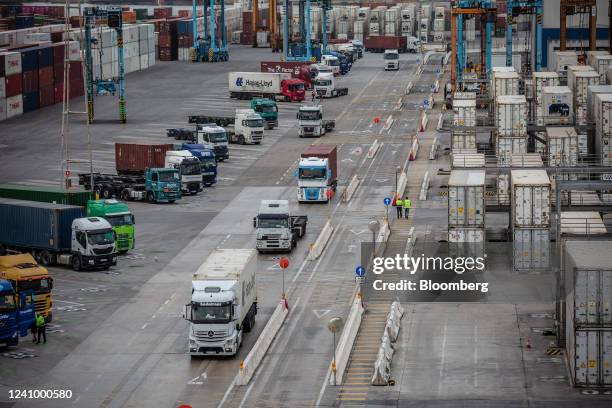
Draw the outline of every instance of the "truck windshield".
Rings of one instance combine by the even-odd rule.
[[[13,293],[11,292],[0,292],[0,312],[8,312],[13,311],[16,309],[15,298]]]
[[[227,323],[231,321],[232,315],[232,309],[231,304],[212,305],[197,303],[192,303],[192,322],[201,324],[208,323]]]
[[[181,173],[184,175],[196,175],[200,174],[201,170],[201,166],[199,162],[200,161],[196,162],[181,163]]]
[[[385,54],[384,57],[385,60],[395,60],[399,59],[399,55],[394,53],[387,53],[389,54]]]
[[[103,245],[110,244],[114,242],[114,232],[111,230],[101,230],[97,231],[89,231],[87,234],[89,244],[94,245]]]
[[[178,172],[172,172],[167,171],[163,172],[159,172],[159,181],[162,182],[168,182],[177,181],[178,179]]]
[[[259,107],[259,111],[264,113],[277,112],[278,110],[276,106],[265,106],[265,105]]]
[[[318,79],[316,80],[315,81],[315,86],[331,86],[332,82],[332,81],[328,79],[326,80],[322,80]]]
[[[289,87],[290,90],[293,91],[303,90],[304,88],[304,84],[302,83],[296,83],[294,84],[290,84]]]
[[[263,119],[246,119],[247,127],[257,128],[258,127],[263,127]]]
[[[32,291],[36,294],[42,294],[49,293],[51,289],[51,286],[49,278],[42,278],[40,279],[28,280],[24,280],[18,281],[18,285],[17,290],[19,292],[25,292]]]
[[[284,217],[285,218],[277,217],[267,217],[260,215],[258,218],[258,228],[288,228],[288,218]]]
[[[209,136],[208,134],[210,142],[215,143],[224,142],[228,142],[227,137],[225,132],[218,132],[214,133],[210,133]]]
[[[202,170],[210,170],[215,168],[216,166],[216,160],[213,158],[202,158],[201,161],[201,166]]]
[[[299,171],[299,178],[302,179],[325,179],[326,177],[326,169],[322,167],[312,168],[300,168]]]
[[[316,120],[320,119],[319,116],[319,111],[299,111],[299,117],[298,115],[299,120]]]
[[[116,215],[106,215],[104,218],[112,225],[110,226],[116,227],[128,225],[133,225],[133,218],[131,214],[120,214]]]

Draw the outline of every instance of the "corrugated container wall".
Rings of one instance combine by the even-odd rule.
[[[550,210],[551,206],[550,202],[551,186],[549,177],[545,170],[511,170],[511,178],[512,192],[511,190],[512,224],[513,227],[532,227],[536,228],[549,227],[551,223],[550,216]]]
[[[538,269],[546,269],[550,267],[550,232],[548,228],[515,228],[513,232],[513,266],[516,271],[530,271]]]
[[[548,141],[547,145],[548,155],[548,165],[552,167],[563,166],[576,166],[578,157],[578,135],[576,131],[573,127],[547,127],[546,131]]]
[[[93,198],[91,191],[77,190],[72,190],[43,186],[35,186],[12,184],[0,184],[0,198],[6,198],[41,202],[79,206],[86,207],[87,201]]]
[[[484,221],[485,205],[484,201],[485,179],[485,170],[453,170],[450,175],[448,184],[449,188],[448,201],[448,225],[454,227],[484,227]]]
[[[498,136],[505,137],[523,137],[526,135],[527,115],[527,102],[525,96],[519,95],[505,95],[496,97],[496,119]]]
[[[172,144],[137,144],[115,143],[115,155],[116,169],[118,173],[142,172],[148,168],[163,168],[165,163],[165,155],[167,151],[172,150]]]

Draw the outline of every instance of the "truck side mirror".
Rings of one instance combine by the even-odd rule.
[[[190,321],[191,319],[191,304],[187,304],[183,306],[182,318]]]
[[[135,218],[133,214],[130,215],[132,224],[135,224]]]
[[[246,120],[242,120],[242,125],[245,126],[247,125]]]
[[[253,227],[256,228],[257,228],[257,217],[253,217]]]
[[[297,178],[299,174],[298,170],[296,169],[293,174],[293,176]]]
[[[296,118],[299,119],[299,112],[296,113]]]

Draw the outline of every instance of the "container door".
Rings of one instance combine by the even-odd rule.
[[[515,230],[513,240],[513,264],[515,270],[523,270],[529,268],[529,259],[530,253],[528,249],[528,238],[529,230]]]
[[[599,347],[599,331],[588,330],[590,331],[585,331],[587,335],[587,354],[586,352],[587,360],[587,364],[586,385],[596,385],[598,384],[600,356]]]
[[[535,230],[531,230],[531,268],[540,269],[545,269],[549,267],[550,250],[549,239],[549,230],[544,230],[537,229]]]
[[[612,325],[612,313],[611,309],[612,289],[612,271],[602,271],[601,273],[600,286],[601,290],[600,297],[600,314],[601,324],[609,326]],[[612,365],[608,368],[612,369]]]
[[[590,280],[595,274],[588,271],[583,271],[579,270],[575,271],[574,298],[574,319],[576,326],[585,324],[588,320],[588,312],[587,307],[589,295]]]
[[[574,383],[577,385],[583,385],[587,384],[587,379],[588,369],[587,365],[588,361],[588,332],[584,331],[575,331],[575,372]]]
[[[449,212],[449,225],[458,225],[458,217],[457,213],[458,207],[458,201],[457,197],[458,193],[458,188],[454,186],[449,186],[449,196],[448,194],[449,206],[448,210]]]
[[[531,191],[528,187],[518,186],[514,190],[514,207],[515,219],[514,221],[516,225],[521,226],[527,225],[530,223],[528,221],[531,217],[531,210],[532,206],[531,199]]]
[[[601,331],[601,348],[600,363],[601,371],[602,385],[607,386],[612,385],[612,331]]]

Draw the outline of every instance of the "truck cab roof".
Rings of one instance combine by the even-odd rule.
[[[214,157],[214,151],[211,149],[202,144],[192,144],[184,143],[182,146],[184,149],[189,150],[192,154],[204,157]]]
[[[317,112],[322,111],[322,106],[320,105],[303,105],[299,107],[300,112],[301,111],[308,111]]]
[[[72,228],[76,230],[87,231],[92,231],[108,229],[110,230],[112,228],[109,222],[103,218],[99,217],[88,217],[84,218],[78,218],[72,221]]]
[[[192,283],[192,302],[199,303],[215,302],[216,303],[224,303],[233,301],[236,294],[231,291],[235,284],[235,280],[194,280]]]
[[[289,204],[287,200],[262,200],[260,204],[259,214],[289,214]]]
[[[9,279],[17,278],[17,274],[19,279],[25,279],[44,276],[45,277],[49,275],[48,271],[45,267],[38,265],[35,259],[28,253],[23,253],[21,254],[0,256],[0,278]]]
[[[113,214],[124,213],[130,213],[129,208],[126,204],[115,199],[101,199],[99,200],[90,200],[87,202],[88,214],[93,216]]]
[[[192,153],[188,150],[177,150],[173,151],[167,151],[166,153],[166,157],[170,157],[187,158],[192,158],[194,157]]]
[[[299,165],[301,167],[326,167],[329,160],[315,157],[309,157],[307,158],[300,158]]]
[[[197,130],[200,131],[212,133],[221,132],[225,132],[224,128],[214,123],[209,123],[205,124],[198,124],[197,126]]]

